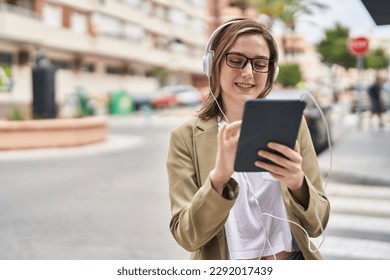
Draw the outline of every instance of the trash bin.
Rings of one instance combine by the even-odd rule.
[[[135,105],[131,96],[125,91],[117,91],[111,93],[109,105],[110,113],[114,115],[124,115],[129,114],[135,111]]]
[[[79,102],[79,108],[80,114],[82,114],[84,116],[89,116],[94,115],[94,107],[86,92],[81,88],[77,88],[76,92]]]

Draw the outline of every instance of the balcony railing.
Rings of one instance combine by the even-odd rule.
[[[77,33],[68,28],[53,28],[32,10],[25,8],[7,4],[0,2],[0,21],[5,25],[0,27],[0,32],[4,37],[16,42],[28,43],[60,50],[67,52],[88,53],[110,57],[123,60],[133,60],[150,65],[163,66],[171,61],[175,61],[175,67],[179,70],[200,73],[201,67],[197,59],[201,56],[203,49],[201,49],[195,44],[172,44],[164,32],[160,37],[164,38],[164,44],[156,46],[152,36],[145,36],[142,41],[135,41],[125,37],[123,33],[112,36],[98,32],[94,35]]]
[[[30,9],[23,7],[13,5],[2,2],[0,2],[0,13],[5,12],[11,13],[31,18],[40,19],[40,16],[34,11]]]

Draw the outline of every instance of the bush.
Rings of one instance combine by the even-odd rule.
[[[24,120],[24,117],[22,113],[18,107],[14,106],[12,109],[11,113],[7,116],[8,120],[13,120],[15,121]]]
[[[296,86],[298,83],[302,81],[302,74],[300,68],[298,64],[285,64],[283,65],[279,65],[279,72],[280,70],[277,80],[277,82],[283,85],[283,87],[289,87]]]

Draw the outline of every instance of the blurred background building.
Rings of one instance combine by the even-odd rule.
[[[37,54],[43,49],[56,70],[55,81],[56,102],[60,108],[75,92],[83,90],[106,107],[110,91],[126,91],[134,97],[141,98],[165,85],[191,85],[202,91],[207,91],[207,80],[202,71],[202,58],[208,37],[217,26],[232,18],[244,16],[253,18],[269,25],[270,18],[245,1],[222,0],[91,0],[0,0],[0,118],[8,115],[13,104],[28,111],[32,100],[32,72]],[[274,31],[278,43],[280,54],[279,64],[298,64],[302,74],[302,80],[309,91],[316,91],[320,87],[331,88],[327,92],[350,88],[359,79],[368,84],[375,75],[374,70],[362,76],[354,69],[347,70],[335,64],[331,65],[323,63],[315,45],[308,38],[309,34],[300,34],[288,28],[281,32]],[[370,37],[370,46],[385,48],[389,54],[389,39]]]
[[[11,73],[12,95],[0,94],[0,103],[8,105],[9,101],[27,105],[31,102],[31,69],[34,65],[34,60],[39,50],[44,49],[48,57],[56,68],[56,101],[61,102],[67,94],[74,92],[76,87],[80,87],[97,94],[120,89],[138,93],[153,91],[163,83],[174,84],[180,83],[197,85],[199,80],[203,79],[201,57],[203,53],[207,34],[207,2],[203,0],[187,0],[177,1],[155,0],[7,0],[0,2],[0,64]]]

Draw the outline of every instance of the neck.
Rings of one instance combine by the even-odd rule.
[[[243,115],[243,107],[241,106],[224,106],[224,108],[227,108],[225,112],[225,114],[227,118],[229,123],[236,121],[241,120]]]

